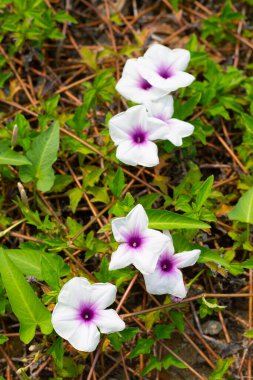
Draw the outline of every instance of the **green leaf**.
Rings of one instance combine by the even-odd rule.
[[[92,51],[89,47],[84,46],[82,47],[81,47],[80,51],[82,58],[83,62],[89,66],[94,70],[97,70],[97,56],[96,51],[95,53],[93,49]]]
[[[240,221],[241,222],[253,224],[253,187],[250,189],[242,195],[235,207],[227,214],[229,218],[229,219],[234,220]]]
[[[74,17],[63,11],[60,11],[54,15],[54,19],[59,22],[67,22],[75,24],[77,24],[77,20]]]
[[[245,337],[249,338],[253,338],[253,329],[251,329],[249,330],[243,334]]]
[[[172,320],[177,328],[181,333],[184,332],[185,328],[184,318],[184,314],[182,312],[176,311],[171,311],[170,314]]]
[[[139,339],[136,346],[129,356],[131,359],[136,357],[140,355],[141,354],[149,354],[154,343],[154,339],[150,338],[146,338],[148,339]]]
[[[73,180],[72,176],[62,174],[64,175],[55,175],[55,179],[53,187],[51,189],[52,192],[62,192],[69,184],[73,182]]]
[[[40,265],[42,253],[38,250],[14,249],[8,249],[10,250],[5,250],[6,256],[7,254],[9,258],[20,271],[24,274],[28,276],[32,276],[39,280],[43,280],[42,274],[41,271],[41,265]]]
[[[243,268],[252,269],[253,269],[253,258],[249,258],[251,259],[248,259],[245,261],[241,263],[241,265]]]
[[[74,188],[70,190],[67,193],[68,196],[70,201],[70,207],[73,213],[75,213],[78,205],[83,195],[83,190],[79,188]]]
[[[197,194],[196,201],[196,206],[197,211],[199,211],[209,196],[211,192],[214,178],[213,174],[212,176],[208,177],[206,180],[202,185],[199,190]]]
[[[139,328],[137,327],[129,327],[124,330],[120,332],[120,334],[122,337],[124,342],[126,342],[132,339],[136,336],[139,331]]]
[[[143,196],[142,196],[138,199],[138,203],[142,205],[145,209],[149,209],[152,208],[153,204],[154,203],[162,196],[159,194],[155,194],[155,193],[153,194],[147,194]]]
[[[139,330],[138,328],[130,327],[120,332],[112,333],[107,336],[114,349],[119,352],[123,344],[124,343],[130,340],[135,337]]]
[[[45,132],[43,132],[32,141],[31,148],[27,153],[27,158],[31,161],[32,165],[30,166],[22,167],[20,170],[20,176],[21,180],[25,183],[32,181],[36,182],[37,189],[45,192],[50,190],[54,183],[54,172],[52,168],[53,163],[57,160],[57,153],[59,146],[59,125],[56,121],[51,128],[50,126]]]
[[[173,333],[175,329],[175,325],[172,323],[168,325],[156,325],[154,329],[155,337],[156,335],[157,339],[168,339],[170,338],[172,333]]]
[[[124,173],[122,169],[120,168],[119,168],[116,173],[112,182],[109,182],[108,184],[114,196],[115,196],[118,198],[119,198],[124,187],[125,180],[124,177]]]
[[[6,149],[1,152],[0,153],[0,165],[10,165],[17,166],[28,165],[32,165],[32,163],[24,156],[10,149]]]
[[[142,376],[144,376],[151,371],[155,369],[158,369],[156,370],[160,371],[162,367],[162,364],[157,357],[153,356],[151,356],[147,365],[141,373]]]
[[[168,369],[171,365],[172,366],[183,369],[186,368],[187,368],[187,366],[179,360],[172,355],[170,353],[169,355],[165,357],[162,361],[162,366],[163,364],[164,369]]]
[[[60,277],[63,272],[65,276],[69,271],[69,267],[66,264],[62,258],[56,255],[44,254],[41,258],[41,266],[42,276],[52,289],[60,289],[59,280]]]
[[[52,355],[53,358],[56,366],[61,369],[63,368],[63,364],[64,348],[62,338],[59,337],[53,344],[47,352],[48,355]]]
[[[202,301],[204,304],[206,306],[211,309],[216,309],[216,311],[221,310],[225,308],[226,308],[226,306],[222,306],[218,305],[216,300],[214,299],[213,299],[209,301],[206,300],[205,297],[202,297]]]
[[[10,339],[6,336],[2,335],[0,335],[0,345],[1,345],[8,341]]]
[[[50,334],[53,329],[51,321],[51,315],[36,295],[19,270],[13,263],[3,249],[0,249],[0,270],[3,283],[5,288],[13,311],[20,323],[20,339],[27,344],[33,339],[38,324],[43,334]]]
[[[147,210],[147,214],[149,219],[149,228],[159,229],[163,230],[170,229],[207,229],[211,227],[204,222],[189,218],[183,215],[164,210]]]
[[[209,380],[219,380],[224,379],[224,376],[235,359],[231,357],[231,358],[222,359],[218,359],[216,366],[213,372],[209,378]]]
[[[4,251],[8,257],[19,270],[24,274],[28,276],[32,276],[41,281],[46,281],[47,283],[48,278],[46,274],[42,269],[42,262],[47,263],[49,267],[54,267],[54,273],[56,272],[59,277],[67,275],[69,272],[69,267],[60,256],[53,254],[40,251],[39,250],[25,249],[9,249]]]

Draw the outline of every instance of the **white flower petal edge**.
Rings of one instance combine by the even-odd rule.
[[[116,252],[113,252],[109,266],[109,270],[113,270],[123,268],[131,264],[133,264],[141,273],[146,274],[152,273],[155,269],[160,254],[170,242],[171,238],[158,231],[148,228],[148,217],[142,205],[136,205],[125,218],[117,218],[112,221],[112,229],[115,239],[121,243]]]
[[[169,294],[176,297],[183,298],[187,295],[187,290],[184,284],[182,272],[178,269],[193,265],[194,265],[198,259],[201,252],[200,250],[185,251],[174,255],[174,248],[171,240],[169,244],[161,254],[157,263],[155,271],[149,275],[144,275],[144,279],[147,291],[152,294],[156,294],[158,295],[165,294]]]
[[[52,316],[52,323],[55,330],[60,336],[69,341],[72,346],[78,350],[87,352],[91,352],[95,350],[100,340],[100,332],[105,333],[109,333],[117,331],[122,331],[125,327],[125,323],[113,309],[103,310],[115,301],[117,287],[109,283],[98,283],[91,285],[87,279],[79,277],[75,277],[65,284],[59,293],[58,302],[55,307]]]
[[[121,79],[118,82],[116,86],[116,90],[127,99],[132,101],[136,103],[144,103],[147,101],[158,99],[167,94],[167,92],[161,89],[159,89],[153,86],[141,76],[138,67],[137,59],[128,59],[124,67]]]
[[[109,310],[101,310],[99,313],[99,319],[97,323],[101,333],[110,333],[114,332],[121,331],[125,328],[125,324],[121,318],[118,315],[116,311],[112,309],[107,309]]]
[[[144,105],[139,105],[130,108],[126,111],[119,114],[111,118],[109,122],[109,132],[112,139],[118,147],[116,153],[117,158],[121,161],[129,165],[135,166],[138,165],[142,165],[150,167],[157,165],[159,162],[157,146],[152,141],[156,139],[167,139],[167,134],[169,129],[165,123],[161,120],[149,117],[146,109]]]
[[[184,251],[175,255],[174,257],[176,261],[176,264],[177,268],[183,268],[194,265],[197,261],[199,257],[200,253],[200,250],[196,249],[197,250],[188,251]]]
[[[175,91],[179,88],[188,86],[196,79],[190,74],[184,72],[190,59],[190,52],[184,49],[169,49],[169,48],[159,44],[153,44],[142,57],[138,58],[137,65],[140,75],[153,86],[167,92]]]
[[[162,276],[156,271],[152,274],[145,277],[145,283],[147,291],[152,294],[158,295],[169,294],[179,298],[185,298],[187,293],[186,288],[184,284],[182,272],[176,269],[170,277],[166,278]]]
[[[152,117],[165,121],[170,120],[174,112],[174,103],[173,98],[170,94],[156,101],[148,102],[144,103],[148,111],[149,116]]]
[[[149,221],[146,213],[142,205],[138,204],[130,211],[126,217],[117,218],[112,220],[111,224],[114,237],[117,242],[124,242],[127,237],[130,228],[134,230],[134,229],[138,228],[143,229],[147,229]]]
[[[158,119],[164,122],[164,128],[160,128],[160,130],[154,131],[154,137],[158,139],[160,138],[159,134],[162,130],[162,139],[167,139],[176,146],[179,146],[183,144],[182,138],[189,136],[193,133],[194,129],[193,125],[187,122],[172,118],[171,117],[174,111],[173,106],[173,99],[171,96],[167,96],[157,101],[151,102],[146,103],[146,107],[151,120]]]

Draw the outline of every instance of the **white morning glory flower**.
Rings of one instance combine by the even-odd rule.
[[[167,92],[175,91],[179,88],[185,87],[191,84],[195,78],[191,74],[184,72],[190,60],[190,52],[184,49],[171,49],[159,44],[153,44],[146,52],[143,57],[138,58],[138,69],[141,76],[153,86]]]
[[[159,257],[161,253],[169,243],[170,237],[158,231],[148,228],[148,217],[143,207],[139,204],[133,208],[129,214],[125,217],[117,218],[112,221],[112,229],[114,237],[117,242],[121,243],[116,251],[112,255],[109,267],[110,270],[120,269],[132,264],[143,274],[149,274],[154,272]]]
[[[194,127],[192,124],[176,119],[172,118],[174,110],[173,104],[173,100],[172,96],[168,95],[156,101],[146,103],[146,107],[150,116],[158,119],[162,121],[166,124],[167,128],[167,133],[165,133],[164,138],[168,139],[170,142],[176,146],[179,146],[183,144],[182,138],[189,136],[193,133]]]
[[[109,122],[109,131],[112,139],[117,146],[116,157],[121,161],[126,164],[134,166],[139,165],[150,167],[157,165],[159,162],[157,145],[152,140],[163,139],[167,139],[168,128],[163,121],[148,116],[148,114],[144,105],[139,105],[130,108],[126,111],[112,117]]]
[[[187,290],[184,284],[182,272],[179,270],[182,268],[194,265],[198,259],[201,252],[200,250],[185,251],[180,253],[174,254],[174,248],[172,240],[169,240],[167,247],[163,251],[160,256],[155,270],[153,274],[148,275],[144,275],[144,278],[147,291],[152,294],[160,295],[165,294],[169,294],[176,297],[183,298],[187,295]]]
[[[98,283],[91,285],[87,279],[82,277],[75,277],[66,283],[61,290],[58,297],[58,302],[55,307],[53,312],[52,319],[53,326],[58,335],[69,341],[74,348],[81,351],[90,352],[95,351],[100,339],[100,333],[110,333],[123,330],[125,327],[125,323],[118,315],[115,310],[111,309],[104,310],[115,301],[117,289],[116,286],[109,283]]]
[[[124,67],[121,78],[118,82],[116,86],[116,90],[127,99],[132,101],[136,103],[143,103],[147,101],[154,100],[160,98],[168,93],[161,89],[159,89],[153,86],[146,80],[140,75],[137,62],[137,59],[133,58],[134,59],[128,59]]]

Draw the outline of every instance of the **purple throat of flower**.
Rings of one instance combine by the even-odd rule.
[[[146,142],[147,140],[147,134],[143,129],[142,131],[141,127],[137,127],[132,133],[131,136],[131,140],[132,138],[133,143],[138,144],[142,144]]]
[[[168,118],[165,114],[159,113],[152,116],[162,121],[167,122],[168,120]]]
[[[127,242],[128,246],[134,249],[139,249],[143,242],[142,236],[141,238],[140,234],[133,234],[128,237]]]
[[[140,78],[140,79],[138,83],[138,87],[143,90],[147,91],[151,89],[152,87],[152,86],[148,81],[141,77]]]
[[[158,75],[165,79],[171,78],[173,76],[173,72],[171,68],[170,67],[162,66],[160,68],[159,66],[158,72],[157,70]]]
[[[79,314],[79,318],[82,322],[87,323],[94,322],[94,321],[96,317],[96,310],[94,306],[87,304],[81,306]]]
[[[165,274],[169,274],[173,272],[175,268],[175,262],[173,259],[173,257],[167,255],[163,255],[159,260],[158,262],[158,266],[161,273],[167,275]]]

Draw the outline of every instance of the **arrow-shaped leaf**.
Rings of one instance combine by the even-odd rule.
[[[20,338],[24,343],[28,343],[34,338],[36,327],[39,326],[43,334],[50,334],[52,331],[51,315],[50,313],[35,294],[31,286],[27,282],[22,274],[17,267],[16,267],[1,247],[0,250],[0,271],[3,283],[5,288],[13,311],[20,323]]]
[[[18,166],[27,165],[31,165],[31,163],[26,157],[21,154],[14,151],[10,149],[3,150],[5,151],[0,152],[0,165],[9,165]]]
[[[232,220],[236,220],[241,222],[253,224],[253,187],[246,192],[245,192],[239,200],[235,207],[228,213],[228,217]]]

